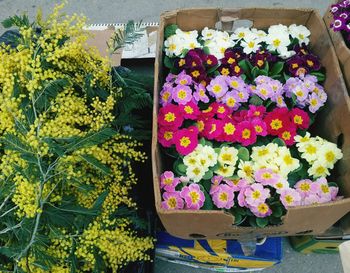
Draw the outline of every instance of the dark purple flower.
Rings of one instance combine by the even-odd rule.
[[[224,58],[221,59],[221,63],[224,64],[232,65],[239,62],[241,60],[246,56],[242,51],[241,49],[237,48],[234,49],[230,48],[228,50],[227,48],[224,54]]]
[[[296,76],[298,75],[298,71],[302,68],[304,68],[305,64],[303,58],[297,55],[295,55],[288,60],[287,60],[286,64],[288,65],[288,69],[290,73],[294,76]]]
[[[176,58],[174,62],[175,69],[176,68],[181,70],[185,69],[186,66],[187,68],[186,64],[186,60],[183,58]]]
[[[296,44],[293,49],[296,53],[296,54],[300,56],[309,54],[310,53],[308,48],[306,44],[304,43],[301,44],[303,45]]]
[[[204,49],[199,48],[196,48],[192,50],[195,51],[198,56],[204,61],[206,60],[207,56],[203,50]]]
[[[309,68],[311,70],[319,70],[321,67],[321,65],[318,57],[312,54],[308,54],[301,57],[303,60],[307,68]]]
[[[218,62],[217,58],[213,55],[207,55],[206,61],[205,62],[208,67],[213,67],[217,65],[218,63]]]
[[[186,67],[189,69],[201,67],[203,67],[203,62],[199,55],[195,53],[193,54],[187,54],[185,58],[186,63]]]
[[[243,72],[243,71],[239,65],[237,64],[232,65],[230,66],[231,74],[229,75],[234,76],[240,76]]]
[[[204,68],[202,67],[195,67],[190,69],[188,74],[190,75],[195,82],[200,83],[205,77],[206,79],[206,72]]]
[[[278,57],[274,55],[273,56],[270,52],[263,50],[258,50],[256,53],[250,54],[249,59],[250,63],[254,66],[256,66],[260,68],[264,67],[264,66],[266,62],[270,62],[273,63],[277,61]]]
[[[228,76],[231,74],[231,69],[229,64],[221,64],[223,65],[219,66],[218,70],[221,75]]]

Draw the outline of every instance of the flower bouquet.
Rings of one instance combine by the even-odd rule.
[[[87,46],[88,33],[83,30],[87,19],[76,15],[64,17],[60,11],[64,5],[57,5],[45,20],[39,12],[35,22],[30,23],[27,16],[13,16],[3,22],[4,27],[15,27],[19,30],[11,32],[0,46],[0,140],[1,144],[0,161],[0,272],[98,272],[119,271],[128,266],[136,271],[131,263],[150,259],[149,250],[153,248],[153,239],[143,231],[145,225],[136,212],[136,204],[131,195],[131,191],[137,180],[134,169],[147,158],[140,150],[141,144],[129,135],[147,129],[138,124],[134,126],[133,119],[138,120],[133,114],[133,110],[141,109],[134,104],[120,106],[132,96],[140,101],[147,96],[141,83],[133,81],[129,75],[123,75],[111,66],[109,60],[101,57],[95,49]]]
[[[184,31],[172,23],[164,29],[164,65],[168,70],[159,94],[158,129],[157,137],[164,155],[163,170],[158,181],[162,199],[161,208],[165,210],[222,210],[235,216],[235,225],[259,227],[282,224],[284,216],[290,208],[326,203],[340,199],[337,185],[328,179],[337,161],[342,158],[342,153],[336,144],[311,134],[309,130],[318,113],[327,102],[327,95],[322,84],[325,80],[325,71],[318,57],[309,49],[311,31],[303,25],[271,25],[267,29],[239,28],[230,33],[205,27],[201,30]]]

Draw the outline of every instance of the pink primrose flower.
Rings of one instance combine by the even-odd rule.
[[[213,203],[219,208],[224,208],[229,209],[233,207],[234,205],[234,193],[232,189],[232,188],[227,185],[226,185],[223,184],[218,186],[218,190],[216,191],[215,192],[212,197]]]
[[[166,171],[161,175],[160,179],[160,183],[161,189],[163,189],[166,191],[170,192],[174,192],[175,191],[175,187],[180,183],[180,179],[175,177],[174,178],[174,173],[171,171]]]
[[[191,184],[188,186],[183,187],[180,193],[180,196],[185,199],[186,208],[192,210],[199,210],[203,205],[205,200],[205,196],[203,192],[201,190],[198,184]]]
[[[256,216],[262,218],[264,218],[271,215],[272,213],[272,211],[268,205],[264,202],[258,204],[257,205],[250,208],[251,212]]]
[[[289,188],[282,191],[280,195],[280,199],[283,205],[287,208],[300,205],[301,197],[298,191],[294,190],[296,189]]]
[[[246,201],[249,206],[256,206],[260,203],[265,202],[266,199],[270,197],[270,190],[266,188],[265,188],[259,183],[256,183],[252,184],[246,189],[244,194],[246,198]]]
[[[257,170],[254,175],[255,180],[265,186],[272,186],[276,184],[281,178],[278,174],[274,173],[273,170],[272,170],[268,168],[263,168],[258,170]]]
[[[181,192],[164,192],[162,196],[164,201],[162,201],[161,206],[164,209],[172,210],[175,209],[183,209],[184,207],[184,200],[181,198],[180,193]]]
[[[172,99],[179,104],[183,104],[182,105],[186,104],[192,100],[192,91],[190,87],[186,85],[177,85],[177,86],[173,88]]]

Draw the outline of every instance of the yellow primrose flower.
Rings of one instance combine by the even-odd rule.
[[[219,154],[218,158],[218,162],[223,165],[225,164],[233,166],[235,165],[238,159],[238,151],[236,148],[232,147],[222,147]]]

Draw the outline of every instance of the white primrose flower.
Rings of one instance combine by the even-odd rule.
[[[266,37],[266,42],[268,46],[267,49],[271,51],[275,51],[276,50],[279,54],[284,55],[289,55],[287,47],[290,45],[290,41],[288,29],[286,26],[279,24],[281,25],[275,25],[270,27],[268,31],[268,35]]]
[[[274,160],[277,155],[276,152],[277,154],[278,145],[274,143],[270,143],[267,145],[261,146],[257,146],[252,148],[252,152],[251,157],[254,162],[267,162],[271,160]]]
[[[193,167],[199,165],[199,162],[196,154],[191,153],[188,155],[186,155],[183,159],[184,164],[188,167]]]
[[[184,48],[183,44],[183,40],[177,35],[173,35],[169,37],[164,41],[165,53],[168,57],[179,56],[180,56]]]
[[[336,144],[328,142],[324,143],[326,144],[323,144],[318,152],[318,160],[323,163],[324,166],[330,169],[333,169],[336,162],[343,157],[342,151],[338,148]]]
[[[308,173],[311,177],[312,175],[314,179],[321,177],[326,177],[330,175],[329,171],[327,167],[325,167],[323,162],[319,160],[316,160],[308,170]]]
[[[238,167],[238,170],[237,174],[240,178],[245,179],[251,183],[255,182],[254,181],[254,166],[253,162],[240,160]]]
[[[206,46],[209,48],[210,54],[214,55],[217,59],[222,59],[227,48],[230,48],[234,46],[235,45],[234,42],[227,38],[223,36],[219,37],[217,37],[211,40],[207,40],[205,43],[205,47]]]
[[[265,31],[256,29],[257,28],[251,28],[251,33],[255,34],[257,37],[258,38],[259,38],[261,42],[264,42],[267,35],[267,33]]]
[[[198,166],[192,166],[188,167],[186,171],[186,175],[188,178],[189,179],[194,182],[197,183],[202,179],[206,172],[206,170],[200,166],[196,165]]]
[[[201,154],[205,155],[207,158],[209,162],[209,166],[212,167],[217,164],[218,156],[218,155],[212,147],[205,145],[201,150]]]
[[[242,40],[240,45],[243,47],[243,52],[247,54],[254,53],[260,48],[260,44],[259,44],[261,41],[257,36],[251,33],[248,33],[245,38]]]
[[[197,39],[198,37],[198,32],[197,30],[189,31],[182,31],[182,30],[178,28],[177,30],[176,28],[176,32],[175,32],[177,36],[178,36],[182,39]]]
[[[298,149],[298,150],[301,154],[301,157],[305,159],[308,163],[312,164],[318,158],[319,144],[314,138],[311,138],[310,140],[306,142],[302,145],[297,145]],[[298,144],[300,144],[299,142]]]
[[[216,35],[216,33],[217,31],[213,29],[209,29],[208,27],[205,27],[202,31],[201,33],[203,41],[204,40],[212,40]]]
[[[198,165],[205,170],[206,173],[208,171],[210,166],[211,166],[211,162],[208,158],[206,154],[199,154],[197,158],[198,162]]]
[[[279,165],[281,174],[285,177],[291,172],[299,168],[300,164],[299,160],[295,158],[292,157],[290,151],[287,147],[279,147],[278,150],[278,155],[275,160],[275,162]]]
[[[237,28],[231,36],[231,39],[234,41],[238,41],[242,39],[245,39],[247,35],[251,34],[251,30],[249,28],[245,27],[240,27],[238,28]]]
[[[224,177],[229,177],[233,176],[235,170],[235,166],[230,165],[224,166],[226,165],[222,165],[214,171],[215,173]]]
[[[238,159],[238,151],[236,148],[232,147],[222,147],[218,157],[218,162],[223,165],[225,164],[234,166],[236,163]]]
[[[296,24],[293,24],[289,26],[289,32],[292,37],[292,38],[296,38],[299,40],[299,44],[305,43],[307,46],[309,43],[309,38],[307,38],[311,35],[311,31],[310,33],[309,29],[302,25],[297,26]]]

